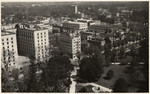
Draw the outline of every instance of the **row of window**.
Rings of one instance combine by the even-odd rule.
[[[23,45],[20,45],[21,49],[22,47],[24,51],[32,51],[34,48],[34,46],[22,44]]]
[[[37,39],[39,39],[40,37],[38,35]],[[46,35],[44,35],[45,39],[46,37]],[[41,36],[41,38],[42,40],[43,36]]]
[[[9,57],[10,58],[6,59],[7,57],[3,57],[3,60],[7,62],[8,60],[8,62],[15,61],[15,57],[14,56],[11,58]]]
[[[41,43],[43,41],[41,38]],[[47,40],[45,39],[44,39],[45,41]],[[38,41],[39,43],[39,40]]]
[[[6,42],[7,45],[9,45],[9,42]],[[13,41],[11,41],[11,44],[13,44]],[[2,43],[2,45],[5,45],[5,43]]]
[[[20,31],[19,33],[20,35],[33,36],[33,33],[24,31]]]
[[[44,35],[46,35],[46,32],[44,32]],[[37,36],[39,36],[39,33],[37,33]],[[42,32],[41,35],[43,34]]]
[[[9,49],[10,47],[11,46],[7,46],[7,48],[3,46],[3,49],[6,49],[4,48]],[[15,45],[12,45],[12,49],[14,46]]]
[[[38,45],[39,46],[40,46],[39,42]],[[40,44],[43,45],[43,43]],[[46,41],[45,44],[46,46]]]
[[[6,40],[7,41],[9,41],[9,39],[13,40],[13,37],[9,38],[6,38]],[[5,40],[4,38],[2,38],[2,42],[6,41]]]

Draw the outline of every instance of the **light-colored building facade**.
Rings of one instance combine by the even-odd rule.
[[[43,58],[47,56],[49,49],[48,51],[49,47],[49,42],[48,33],[48,29],[40,28],[29,28],[22,26],[20,26],[20,28],[17,33],[18,45],[18,49],[19,55],[27,56],[28,57],[32,56],[37,59],[43,60]]]
[[[17,47],[16,34],[11,32],[1,32],[1,60],[2,68],[6,67],[7,66],[8,67],[15,66],[18,61],[18,52]]]
[[[62,32],[58,38],[59,48],[60,46],[61,50],[67,52],[67,53],[73,55],[71,56],[73,60],[77,60],[78,59],[77,56],[77,52],[81,52],[81,37],[80,32],[78,29],[77,31],[63,32]]]

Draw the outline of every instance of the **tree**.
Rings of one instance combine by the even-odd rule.
[[[91,46],[89,47],[86,46],[88,45],[82,45],[81,48],[82,53],[86,55],[92,55],[93,52]]]
[[[148,47],[149,49],[148,44],[148,39],[144,39],[144,40],[140,42],[140,46],[141,46],[139,49],[139,54],[141,59],[143,59],[144,64],[143,68],[144,72],[143,72],[146,79],[146,81],[141,82],[140,85],[140,89],[143,89],[139,91],[142,91],[147,92],[148,91],[148,87],[149,77],[148,78],[149,70],[149,66],[148,68],[149,64],[148,59],[149,55],[148,54],[149,50]],[[144,86],[143,87],[143,85],[144,85]]]
[[[5,92],[12,91],[13,91],[14,86],[13,88],[14,85],[13,81],[11,81],[9,80],[10,76],[7,74],[10,74],[10,71],[14,70],[11,68],[10,70],[9,65],[11,63],[12,63],[13,56],[13,52],[11,51],[2,49],[2,89],[3,87],[2,91],[7,91]],[[12,88],[10,88],[11,86]]]
[[[114,74],[113,70],[110,69],[107,73],[107,77],[105,78],[110,79],[112,78]]]
[[[105,40],[104,51],[105,59],[107,68],[110,64],[111,60],[111,41],[108,37],[104,37],[106,38],[103,40]]]
[[[79,92],[87,92],[87,89],[84,87],[82,87]]]
[[[128,90],[126,81],[122,78],[120,78],[116,80],[116,82],[113,87],[113,91],[116,92],[127,92]]]
[[[80,78],[89,82],[94,82],[98,80],[101,76],[101,75],[103,72],[103,63],[102,59],[103,61],[102,57],[99,57],[99,56],[95,54],[96,55],[94,55],[90,57],[83,58],[81,61],[81,64],[79,65],[80,69],[79,70],[79,76]]]
[[[78,51],[76,54],[76,55],[78,59],[78,62],[80,65],[80,61],[82,53]]]
[[[69,56],[67,54],[61,55],[60,52],[55,51],[55,52],[52,53],[52,57],[48,60],[50,61],[47,61],[45,66],[42,69],[41,80],[40,80],[43,85],[43,90],[56,92],[64,92],[63,86],[64,87],[69,87],[71,83],[70,81],[70,77],[69,77],[71,72],[73,69],[73,64],[72,66],[70,59],[69,61]],[[52,88],[53,86],[53,89],[49,89],[47,88]]]
[[[123,57],[125,53],[125,49],[126,48],[122,47],[121,46],[119,54],[121,59],[123,59]]]
[[[30,58],[30,64],[28,72],[27,86],[27,92],[37,92],[38,91],[37,86],[38,88],[37,83],[37,75],[36,77],[37,65],[35,63],[35,59],[32,55]]]
[[[113,50],[112,50],[111,54],[112,52],[111,57],[111,61],[114,62],[115,62],[115,58],[117,55],[117,50],[115,49]]]

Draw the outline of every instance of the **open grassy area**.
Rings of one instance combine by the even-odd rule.
[[[128,65],[110,65],[109,67],[105,67],[104,69],[104,73],[103,73],[101,78],[100,78],[98,82],[96,82],[96,83],[111,89],[113,88],[113,86],[118,78],[124,78],[126,81],[127,83],[129,80],[129,75],[124,73],[123,71],[127,68],[126,67],[130,66]],[[114,75],[113,78],[109,80],[106,80],[102,77],[106,77],[106,75],[108,71],[109,70],[112,69],[114,71]],[[129,90],[127,91],[132,92],[136,92],[137,90],[137,88],[135,87],[129,86]]]
[[[127,82],[127,75],[121,72],[128,66],[126,65],[127,66],[113,65],[108,66],[110,67],[105,67],[104,70],[104,74],[103,72],[102,76],[97,83],[98,84],[99,84],[108,88],[112,88],[112,87],[117,79],[120,77],[124,78]],[[106,77],[106,75],[108,71],[109,70],[112,69],[114,71],[114,75],[112,79],[108,80],[106,80],[102,77]]]

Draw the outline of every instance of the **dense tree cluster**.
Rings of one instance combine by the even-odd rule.
[[[117,79],[115,85],[114,83],[113,92],[127,92],[128,90],[126,81],[122,78],[118,78],[120,79]]]
[[[106,64],[107,68],[110,64],[111,60],[111,40],[107,37],[105,37],[105,43],[104,48],[104,52]]]
[[[79,76],[80,78],[89,82],[94,82],[98,80],[101,76],[101,75],[103,72],[103,68],[105,63],[104,58],[101,53],[100,53],[98,49],[100,49],[96,47],[95,47],[95,51],[93,51],[93,55],[92,55],[88,57],[86,57],[81,60],[81,64],[79,65],[80,69],[79,72]],[[96,49],[97,48],[97,51]]]

